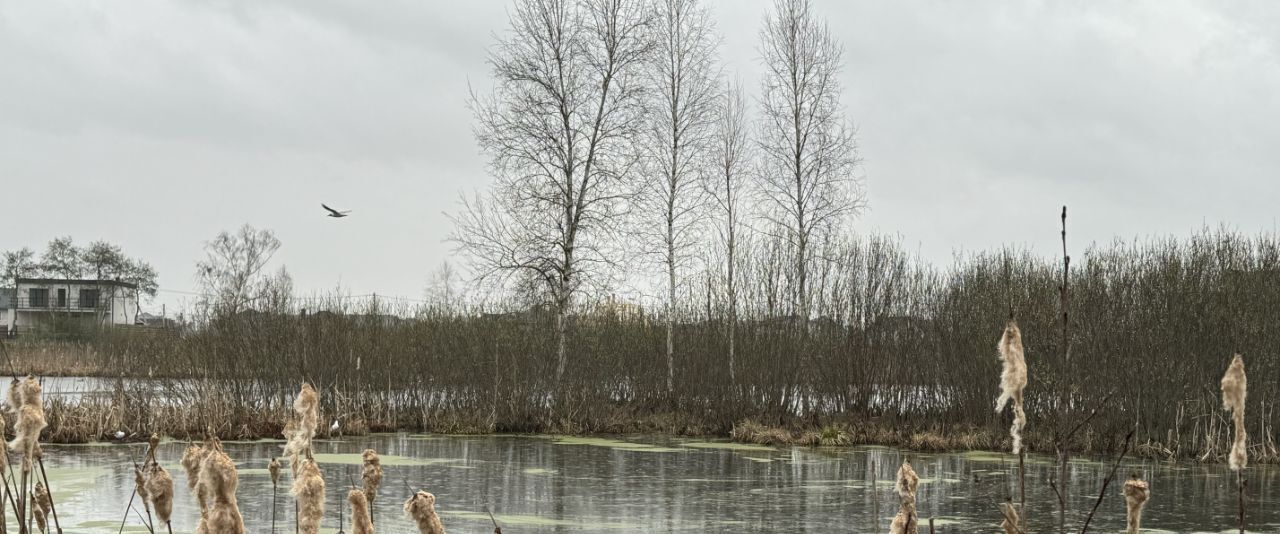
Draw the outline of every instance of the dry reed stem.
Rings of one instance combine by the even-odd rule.
[[[1002,367],[1000,387],[1001,393],[996,402],[996,412],[1001,413],[1008,402],[1012,400],[1014,415],[1014,420],[1010,429],[1010,434],[1013,440],[1012,453],[1016,455],[1020,453],[1022,445],[1022,430],[1027,422],[1023,406],[1023,391],[1027,383],[1027,369],[1020,330],[1015,320],[1011,319],[1007,324],[998,346]]]
[[[293,483],[291,491],[296,498],[298,505],[298,514],[297,521],[299,530],[303,534],[317,534],[324,514],[325,484],[317,464],[313,459],[303,458],[299,463],[298,472]]]
[[[1231,470],[1238,471],[1245,468],[1247,464],[1247,436],[1244,419],[1245,413],[1245,403],[1247,392],[1247,379],[1241,354],[1235,354],[1229,366],[1221,381],[1222,398],[1224,410],[1231,411],[1234,423],[1234,434],[1233,443],[1229,457],[1229,465]]]
[[[1135,473],[1124,485],[1123,490],[1127,508],[1127,534],[1136,534],[1139,532],[1142,513],[1145,504],[1149,497],[1149,487],[1147,482],[1140,480]]]
[[[439,517],[434,508],[435,496],[427,491],[419,491],[405,502],[403,509],[406,515],[414,520],[418,528],[420,534],[444,534],[445,530]]]
[[[148,474],[145,485],[146,492],[149,496],[151,505],[161,522],[168,524],[171,520],[174,495],[174,485],[173,480],[169,473],[154,461],[148,468]]]
[[[373,529],[368,499],[363,491],[359,489],[351,489],[348,495],[348,500],[351,504],[352,510],[353,534],[373,534]]]
[[[362,473],[363,491],[371,507],[376,498],[383,476],[383,470],[380,462],[380,458],[374,449],[365,449],[362,454]]]

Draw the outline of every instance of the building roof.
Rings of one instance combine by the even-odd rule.
[[[28,278],[16,278],[17,284],[62,285],[82,285],[105,286],[112,286],[123,287],[131,289],[136,289],[138,285],[116,280],[73,279]]]

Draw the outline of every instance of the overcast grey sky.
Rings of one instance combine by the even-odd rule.
[[[353,292],[420,297],[429,272],[449,256],[447,211],[454,211],[459,194],[485,188],[489,182],[465,105],[469,84],[487,89],[486,49],[506,26],[507,0],[177,2],[150,0],[107,2],[0,0],[0,211],[5,221],[0,248],[39,248],[56,235],[113,241],[157,266],[164,290],[190,291],[202,244],[218,232],[247,223],[275,230],[283,243],[275,264],[287,264],[301,293],[343,286]],[[814,0],[845,48],[844,101],[858,128],[870,208],[856,223],[857,230],[898,233],[928,260],[949,262],[954,252],[1018,245],[1055,255],[1058,208],[1069,204],[1073,247],[1120,237],[1186,234],[1202,226],[1226,224],[1245,232],[1274,229],[1280,166],[1280,3],[1262,1],[972,2]],[[721,53],[727,71],[753,90],[759,77],[755,39],[769,0],[711,2],[724,42]],[[323,217],[319,202],[354,210],[353,216],[339,221]],[[175,303],[181,294],[167,293],[161,301]]]

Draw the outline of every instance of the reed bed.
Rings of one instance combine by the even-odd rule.
[[[1058,419],[1079,420],[1092,400],[1114,391],[1110,409],[1094,418],[1078,434],[1077,453],[1113,450],[1138,417],[1137,453],[1148,457],[1226,459],[1233,445],[1232,429],[1215,416],[1219,400],[1203,383],[1221,371],[1218,340],[1231,338],[1257,373],[1280,373],[1280,323],[1280,241],[1275,236],[1206,231],[1187,238],[1093,246],[1071,272],[1072,362],[1061,362],[1058,329],[1058,271],[1050,261],[1016,249],[970,255],[941,270],[916,260],[894,240],[878,236],[834,245],[822,255],[834,260],[815,281],[814,308],[805,322],[787,302],[787,282],[767,274],[773,252],[758,250],[743,273],[735,327],[735,383],[704,378],[725,375],[728,366],[727,307],[713,279],[675,311],[676,378],[671,391],[666,388],[665,333],[661,314],[625,314],[583,302],[570,319],[568,372],[556,383],[555,313],[514,300],[470,308],[390,305],[384,300],[353,301],[338,295],[295,299],[278,308],[201,319],[197,328],[165,331],[111,330],[83,343],[81,363],[123,378],[116,394],[49,403],[47,440],[71,443],[99,439],[120,428],[131,434],[153,429],[175,436],[202,436],[207,429],[224,439],[273,437],[292,412],[297,378],[305,378],[321,394],[322,420],[340,419],[344,434],[381,431],[613,433],[647,432],[726,436],[746,420],[789,433],[776,440],[794,442],[826,428],[847,429],[839,442],[886,444],[928,449],[1013,449],[1010,422],[990,410],[1004,362],[989,356],[1012,307],[1017,313],[1025,362],[1036,370],[1027,379],[1022,444],[1033,451],[1050,451]],[[1279,383],[1258,383],[1247,399],[1247,431],[1262,438],[1246,444],[1254,461],[1274,461],[1279,453],[1271,437]],[[1142,383],[1126,384],[1127,369],[1145,369]]]

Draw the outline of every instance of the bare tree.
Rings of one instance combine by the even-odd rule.
[[[747,178],[751,163],[745,100],[741,86],[735,83],[726,88],[721,98],[712,153],[714,160],[714,175],[706,182],[709,194],[717,211],[716,234],[723,249],[725,302],[727,309],[728,366],[730,383],[736,383],[735,354],[736,327],[738,320],[738,263],[742,260],[739,251],[739,233],[743,218],[744,202],[748,187]]]
[[[216,315],[232,315],[245,309],[263,295],[262,290],[271,284],[262,272],[281,244],[272,231],[265,229],[260,230],[246,224],[234,234],[224,231],[205,244],[206,259],[197,262],[197,275],[206,295],[205,308]],[[287,273],[282,272],[282,276],[287,277]]]
[[[38,273],[40,266],[35,260],[35,254],[30,248],[24,247],[20,249],[5,252],[0,260],[0,265],[3,265],[3,273],[1,283],[12,284],[17,288],[17,279],[31,277]]]
[[[706,173],[706,155],[713,137],[719,78],[716,56],[717,42],[708,12],[695,0],[658,0],[654,28],[654,52],[651,57],[649,71],[654,96],[645,146],[645,187],[640,198],[642,222],[637,226],[646,256],[657,259],[665,276],[667,393],[674,391],[674,325],[678,293],[686,271],[697,257],[689,251],[700,242],[701,214],[706,206],[706,189],[700,180]]]
[[[852,175],[858,163],[854,129],[846,117],[840,101],[841,89],[838,76],[841,66],[842,49],[823,22],[817,19],[808,0],[776,0],[774,13],[766,19],[761,35],[761,52],[766,71],[762,86],[759,140],[762,158],[761,185],[769,204],[768,216],[794,251],[794,304],[796,315],[804,321],[811,315],[809,269],[816,258],[812,245],[822,233],[837,227],[843,218],[859,209],[864,199],[858,180]]]
[[[430,276],[425,294],[428,305],[443,313],[459,312],[460,296],[458,287],[459,279],[459,273],[448,261],[444,261]]]
[[[98,281],[113,280],[127,283],[133,286],[123,289],[111,287],[111,297],[114,302],[117,291],[122,291],[132,298],[134,305],[134,320],[140,313],[140,303],[143,298],[154,298],[158,291],[157,272],[150,264],[142,260],[128,257],[119,246],[103,241],[93,241],[83,250],[82,257],[87,272],[92,272]],[[128,321],[128,310],[123,310]],[[103,288],[99,285],[98,290],[100,295]]]
[[[495,181],[489,198],[465,202],[461,213],[453,218],[456,226],[452,240],[470,256],[477,277],[520,282],[532,281],[547,294],[557,313],[557,383],[562,379],[566,365],[567,316],[580,289],[605,277],[616,259],[606,249],[618,229],[624,210],[635,190],[630,171],[638,160],[636,144],[644,125],[644,63],[651,46],[648,27],[651,18],[649,6],[641,0],[519,0],[511,15],[509,36],[498,43],[489,57],[496,88],[490,97],[472,97],[477,140],[489,158]]]

